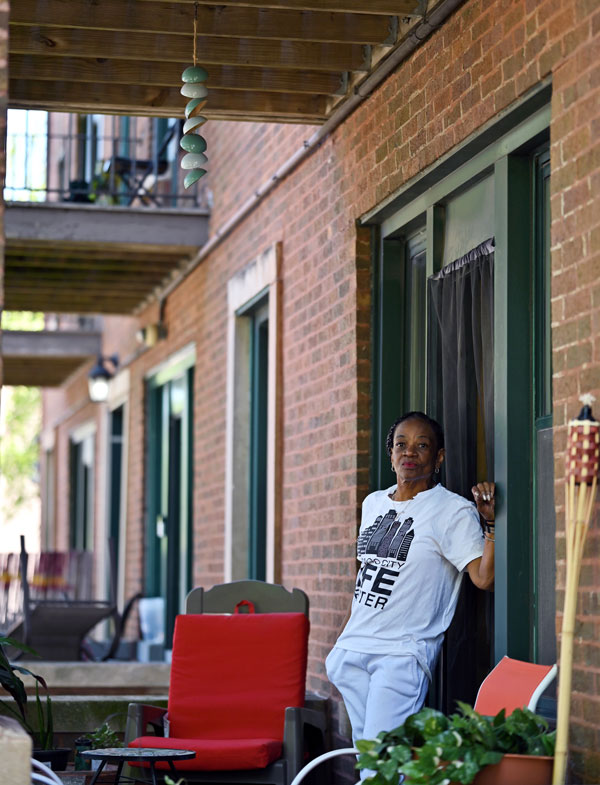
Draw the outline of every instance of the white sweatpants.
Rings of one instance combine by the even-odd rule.
[[[428,678],[414,655],[373,655],[346,650],[335,646],[326,659],[326,667],[328,678],[337,688],[343,697],[352,728],[353,742],[359,739],[374,739],[379,732],[395,729],[409,716],[422,708],[428,690]],[[361,773],[361,779],[371,775],[364,769]]]

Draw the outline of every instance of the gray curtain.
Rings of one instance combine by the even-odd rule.
[[[479,479],[493,479],[494,454],[493,433],[493,280],[494,244],[491,238],[448,265],[429,279],[430,325],[430,355],[432,359],[429,376],[438,404],[431,411],[443,424],[446,444],[445,483],[447,488],[472,500],[470,489]],[[432,692],[431,704],[447,712],[456,711],[456,698],[473,704],[478,686],[489,670],[492,652],[493,606],[492,595],[477,590],[469,580],[464,580],[455,617],[447,633]]]
[[[432,338],[436,344],[438,388],[441,392],[441,411],[437,412],[443,422],[446,442],[445,483],[448,488],[471,499],[470,489],[475,481],[489,475],[493,466],[493,273],[494,255],[493,240],[487,240],[464,256],[448,265],[429,279],[430,302],[433,321]],[[484,444],[484,455],[477,456],[478,433]]]

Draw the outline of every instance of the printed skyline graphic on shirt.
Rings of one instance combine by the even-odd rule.
[[[402,522],[395,510],[391,509],[383,516],[378,516],[373,524],[361,533],[357,542],[357,553],[359,560],[366,556],[376,556],[388,559],[396,559],[401,562],[405,562],[415,533],[411,528],[413,520],[410,516]]]
[[[366,528],[359,536],[357,543],[357,556],[362,562],[357,578],[354,599],[360,604],[375,609],[384,609],[393,590],[394,585],[400,573],[400,569],[405,563],[415,534],[411,527],[414,521],[410,516],[403,521],[393,508],[383,516],[378,516],[372,525]]]

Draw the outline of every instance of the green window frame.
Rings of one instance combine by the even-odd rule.
[[[69,444],[69,470],[70,476],[69,499],[69,548],[79,550],[93,550],[94,510],[95,434],[91,433],[82,438],[71,438]]]
[[[257,300],[253,300],[239,312],[238,316],[248,320],[249,334],[249,367],[250,433],[248,475],[248,528],[247,577],[251,579],[266,580],[267,516],[267,446],[268,400],[269,338],[269,310],[268,295],[261,295]]]

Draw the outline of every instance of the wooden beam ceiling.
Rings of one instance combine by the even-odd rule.
[[[245,6],[209,6],[199,5],[197,15],[198,30],[204,35],[230,38],[233,30],[239,38],[281,39],[284,31],[289,40],[374,44],[382,43],[395,44],[396,15],[332,13],[317,10],[313,11],[269,9]],[[119,14],[119,0],[113,0],[111,9],[104,3],[95,5],[83,0],[72,0],[68,3],[39,4],[37,0],[18,0],[11,10],[11,24],[16,25],[31,26],[31,20],[35,18],[37,25],[148,33],[170,33],[191,37],[194,11],[189,5],[173,2],[140,3],[127,9],[125,14]]]
[[[32,332],[16,331],[3,331],[1,345],[2,353],[2,379],[4,385],[53,386],[61,385],[66,379],[84,363],[88,362],[102,352],[102,337],[100,332],[81,330],[39,331]]]
[[[219,3],[187,0],[20,0],[11,4],[9,35],[9,105],[13,107],[99,113],[181,117],[186,101],[179,93],[181,72],[192,60],[194,11],[197,7],[197,47],[199,62],[208,69],[209,99],[204,112],[208,118],[321,124],[399,44],[426,10],[426,0],[228,0]]]
[[[44,312],[130,314],[159,289],[170,283],[189,262],[199,245],[172,244],[176,236],[168,228],[172,220],[179,221],[180,237],[206,237],[207,229],[198,231],[198,223],[209,221],[206,215],[164,215],[159,211],[131,208],[126,212],[99,207],[78,209],[76,205],[62,206],[58,204],[21,205],[12,203],[5,208],[6,237],[4,275],[4,302],[6,310],[36,310]],[[131,239],[124,237],[115,221],[121,215],[128,219]],[[89,241],[82,241],[81,235],[90,237]],[[186,230],[186,225],[192,226],[194,231]],[[95,236],[89,226],[95,226]]]

